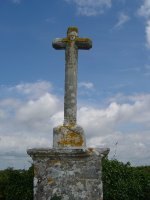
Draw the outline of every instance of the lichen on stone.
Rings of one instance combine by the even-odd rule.
[[[72,147],[76,146],[76,147],[84,145],[83,144],[83,139],[81,135],[77,133],[73,132],[70,132],[66,134],[65,137],[64,137],[59,141],[58,142],[59,145],[64,146],[72,146]]]

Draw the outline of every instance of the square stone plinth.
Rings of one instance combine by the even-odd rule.
[[[26,152],[32,157],[34,166],[34,200],[51,200],[54,196],[60,197],[61,200],[103,200],[102,179],[102,158],[108,154],[109,150],[110,149],[104,148],[99,149],[89,148],[86,149],[30,149]]]

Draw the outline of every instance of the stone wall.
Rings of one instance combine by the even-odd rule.
[[[110,150],[106,148],[100,149],[95,149],[89,148],[87,149],[32,149],[28,150],[28,154],[32,157],[34,165],[34,170],[35,174],[34,179],[34,200],[49,200],[56,195],[61,197],[62,200],[103,200],[102,179],[102,167],[101,163],[102,161],[102,157],[107,155]]]

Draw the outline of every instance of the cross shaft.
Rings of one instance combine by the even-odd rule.
[[[78,29],[75,27],[69,27],[67,33],[67,37],[65,38],[58,38],[54,40],[52,44],[54,49],[61,50],[65,49],[65,86],[64,105],[64,125],[66,126],[70,125],[72,126],[76,125],[77,109],[77,80],[78,60],[78,49],[82,49],[87,50],[91,48],[92,46],[92,41],[88,38],[79,38],[78,35]]]

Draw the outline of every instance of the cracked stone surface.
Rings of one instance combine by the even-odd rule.
[[[83,128],[77,125],[75,126],[66,126],[62,125],[64,126],[59,126],[54,128],[53,131],[53,147],[56,148],[66,148],[71,149],[76,148],[74,149],[81,148],[85,148],[86,144],[84,135],[84,131]]]
[[[108,155],[109,149],[95,149],[91,148],[87,149],[56,149],[52,149],[32,149],[28,150],[28,154],[32,157],[34,164],[34,200],[50,200],[54,195],[60,196],[62,200],[103,200],[102,179],[102,157]]]

